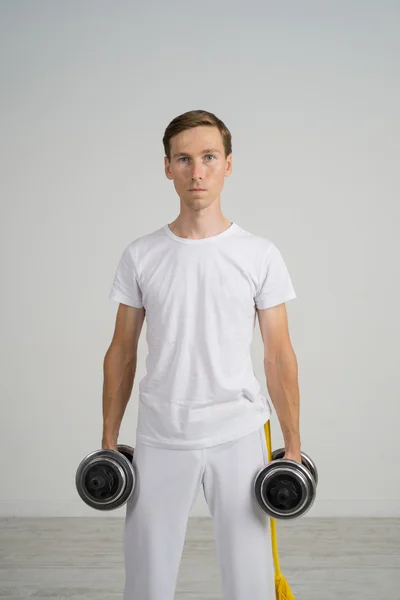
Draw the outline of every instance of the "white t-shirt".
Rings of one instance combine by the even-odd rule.
[[[251,346],[256,319],[256,308],[263,309],[278,305],[297,297],[281,253],[271,241],[251,233],[232,223],[230,227],[220,234],[197,240],[176,236],[167,225],[156,231],[132,241],[125,249],[118,264],[109,298],[123,304],[139,308],[144,306],[146,312],[148,353],[146,359],[146,374],[139,384],[139,402],[137,440],[149,445],[173,449],[202,449],[238,439],[258,429],[270,419],[272,407],[269,399],[260,393],[260,384],[252,367]]]

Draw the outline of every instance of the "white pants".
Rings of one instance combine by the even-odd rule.
[[[202,485],[212,519],[222,587],[223,600],[275,600],[274,572],[270,533],[269,518],[258,505],[254,493],[254,482],[257,474],[268,462],[265,432],[264,427],[237,440],[201,450],[182,450],[157,448],[138,443],[133,454],[137,477],[136,487],[126,506],[126,514],[124,544],[125,552],[125,587],[124,600],[173,600],[185,538],[189,514]]]

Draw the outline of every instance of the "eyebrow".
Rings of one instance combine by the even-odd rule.
[[[212,153],[219,153],[219,151],[217,149],[213,148],[209,148],[202,151],[202,154],[214,152]],[[173,158],[175,158],[183,156],[190,156],[190,154],[182,152],[178,152],[180,153],[175,153],[173,156]]]

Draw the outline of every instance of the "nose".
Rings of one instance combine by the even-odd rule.
[[[193,163],[192,172],[192,180],[196,182],[203,178],[203,170],[204,166],[199,162],[194,161]]]

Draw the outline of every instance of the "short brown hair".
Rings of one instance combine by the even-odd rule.
[[[222,136],[223,143],[225,154],[225,159],[232,151],[232,144],[231,133],[224,123],[214,114],[203,110],[194,110],[182,114],[173,119],[166,128],[163,138],[163,142],[165,153],[169,161],[171,161],[170,150],[170,141],[172,137],[185,130],[199,126],[214,126],[218,128]]]

